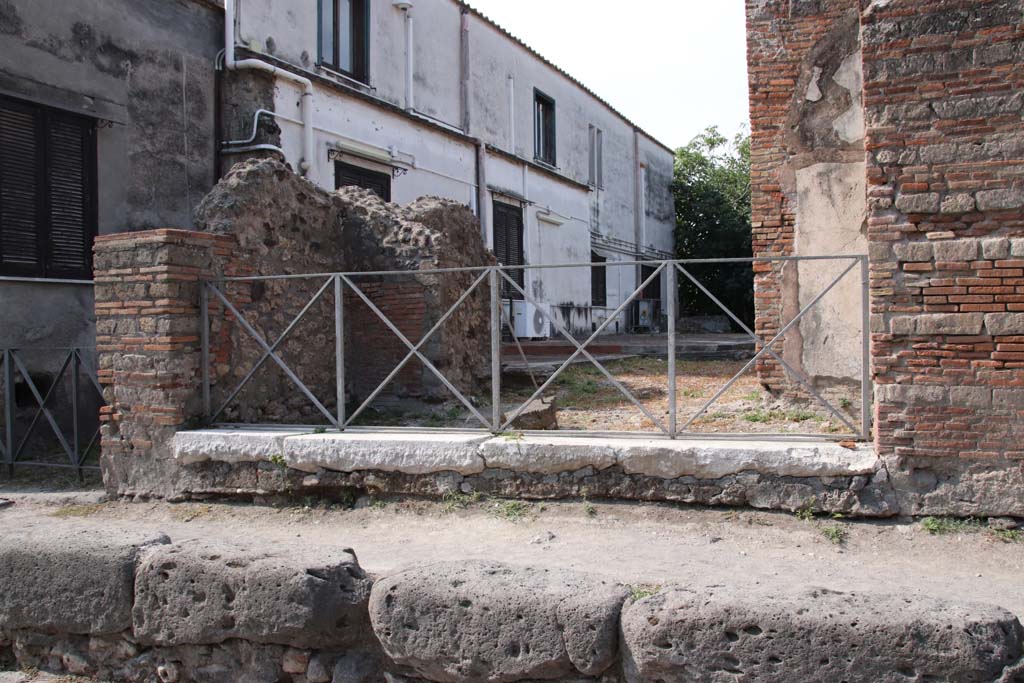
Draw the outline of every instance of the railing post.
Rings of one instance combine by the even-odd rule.
[[[677,288],[677,267],[675,263],[671,263],[667,270],[667,292],[668,326],[667,342],[668,376],[669,430],[669,437],[672,439],[676,438],[677,432],[676,363],[676,326],[678,293]]]
[[[344,431],[346,416],[345,405],[345,380],[344,347],[343,290],[343,285],[340,275],[334,275],[335,312],[335,350],[336,372],[336,394],[337,406],[336,410],[338,431]]]
[[[6,347],[3,351],[5,397],[4,401],[5,411],[5,430],[6,456],[8,463],[8,473],[11,478],[14,474],[14,436],[13,432],[14,422],[14,407],[15,403],[14,380],[12,350]]]
[[[80,360],[77,348],[72,348],[70,352],[71,356],[71,393],[72,427],[73,432],[72,447],[74,455],[74,462],[79,480],[83,480],[83,475],[81,465],[84,459],[80,453],[79,424],[79,411],[78,398],[80,389],[79,383]]]
[[[491,344],[491,383],[492,405],[492,430],[495,434],[501,431],[501,405],[500,400],[501,392],[500,381],[501,365],[500,351],[501,317],[499,290],[499,283],[497,266],[491,266],[489,273],[490,305]]]
[[[209,361],[209,298],[208,285],[207,281],[200,281],[200,287],[201,361],[201,374],[203,409],[204,421],[209,421],[212,415],[212,410],[210,392]]]
[[[872,392],[870,342],[870,299],[869,262],[867,256],[860,256],[862,307],[862,378],[861,413],[862,437],[864,441],[870,441],[872,432],[871,417]]]

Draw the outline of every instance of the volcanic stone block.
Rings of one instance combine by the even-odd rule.
[[[581,674],[598,675],[616,661],[619,611],[628,592],[626,587],[570,571],[514,567],[496,562],[446,562],[417,567],[379,580],[374,586],[370,601],[370,616],[374,631],[387,654],[400,666],[410,667],[421,677],[441,683],[479,682],[502,683],[524,679],[549,679]]]
[[[164,534],[109,529],[93,530],[48,529],[6,530],[0,535],[0,630],[27,629],[78,634],[105,634],[123,631],[131,626],[134,575],[137,555],[142,547],[170,542]]]
[[[995,606],[946,602],[929,598],[842,593],[818,588],[799,591],[781,585],[762,584],[744,587],[671,588],[626,607],[622,616],[624,667],[627,683],[698,681],[710,683],[741,681],[845,681],[849,683],[879,683],[915,680],[971,682],[993,681],[1022,656],[1022,626],[1012,614]]]
[[[360,641],[367,633],[366,605],[372,582],[360,567],[352,550],[344,548],[272,545],[273,551],[223,543],[194,541],[164,546],[145,553],[137,572],[133,618],[134,635],[142,642],[159,645],[212,644],[235,638],[261,643],[283,644],[311,648],[348,646]]]

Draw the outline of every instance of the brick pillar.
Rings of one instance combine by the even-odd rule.
[[[101,415],[102,466],[105,485],[110,492],[122,495],[168,495],[172,492],[177,469],[171,458],[170,440],[175,432],[201,415],[199,280],[215,273],[234,247],[233,237],[175,229],[162,229],[100,236],[96,241],[94,251],[96,317],[99,377],[107,404]]]
[[[888,458],[897,488],[905,495],[907,513],[1024,514],[1024,301],[1024,125],[1021,102],[1024,97],[1024,64],[1020,49],[1024,35],[1020,3],[989,0],[898,0],[873,4],[862,18],[864,87],[868,158],[867,177],[871,265],[873,354],[876,383],[876,446]]]

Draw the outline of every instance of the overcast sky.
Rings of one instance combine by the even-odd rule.
[[[714,124],[730,136],[748,122],[744,11],[743,0],[633,0],[627,3],[592,0],[469,0],[469,3],[590,88],[642,128],[670,147],[681,147],[707,126]]]

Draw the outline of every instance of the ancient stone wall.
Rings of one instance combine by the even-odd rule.
[[[174,683],[416,683],[510,683],[545,680],[579,683],[653,683],[676,680],[839,681],[870,683],[910,679],[1018,683],[1024,673],[1021,624],[1013,614],[997,606],[912,597],[794,587],[785,583],[722,585],[720,579],[676,584],[640,593],[623,584],[576,571],[487,561],[410,562],[404,569],[383,577],[369,577],[350,548],[250,539],[236,543],[174,540],[163,534],[97,531],[68,527],[43,536],[17,531],[0,537],[0,659],[22,668],[101,677],[105,680]]]
[[[865,181],[858,0],[801,2],[786,0],[748,0],[747,7],[752,149],[752,198],[754,256],[861,254],[866,252],[864,189]],[[793,368],[808,375],[819,391],[856,412],[859,396],[861,322],[855,313],[861,306],[860,272],[856,268],[773,347]],[[850,263],[846,262],[778,262],[755,264],[756,332],[770,339]],[[766,356],[757,367],[762,381],[772,389],[806,400],[810,395],[796,387],[776,361]]]
[[[751,0],[747,3],[753,144],[752,163],[755,254],[807,254],[816,244],[801,238],[801,226],[828,217],[817,208],[831,208],[852,239],[816,245],[828,254],[848,248],[869,252],[873,375],[875,383],[876,443],[909,512],[972,512],[1009,500],[1020,500],[1024,484],[1024,459],[1018,444],[1024,432],[1024,182],[1024,54],[1021,50],[1024,12],[1017,0],[848,2]],[[786,267],[764,267],[757,279],[758,327],[767,336],[795,314]],[[826,308],[813,324],[833,332],[854,329],[858,308],[846,305]],[[832,335],[819,347],[836,366],[852,365],[859,352]],[[801,324],[797,337],[786,336],[784,356],[795,362],[794,339],[802,346],[803,369],[813,376],[822,370],[808,361],[806,328]],[[863,75],[863,109],[859,114],[835,88],[858,83],[855,74]],[[780,384],[778,367],[765,363],[761,375],[769,385]],[[851,140],[856,124],[865,128],[864,141]],[[797,267],[802,296],[805,274]]]
[[[404,208],[388,204],[366,189],[347,187],[330,194],[294,174],[281,162],[266,160],[238,163],[197,208],[198,221],[205,230],[236,237],[240,251],[232,273],[249,276],[349,272],[351,280],[412,343],[417,343],[474,280],[474,274],[459,273],[439,275],[416,272],[429,269],[489,264],[476,219],[468,208],[448,200],[423,198]],[[332,415],[336,410],[335,368],[334,285],[325,277],[228,283],[226,293],[253,328],[272,344],[323,285],[328,287],[276,351]],[[409,350],[348,283],[343,283],[347,398],[354,405],[367,398]],[[489,371],[487,289],[483,285],[424,346],[423,352],[455,386],[471,392]],[[325,417],[292,383],[280,367],[268,361],[227,407],[221,420],[235,422],[324,423]],[[229,355],[217,360],[213,396],[218,407],[263,353],[248,334],[223,315],[223,308],[215,299],[213,322],[218,340],[231,346]],[[405,399],[436,400],[449,397],[448,391],[418,359],[412,359],[372,405],[380,409]],[[358,276],[355,272],[405,270],[410,275]]]

